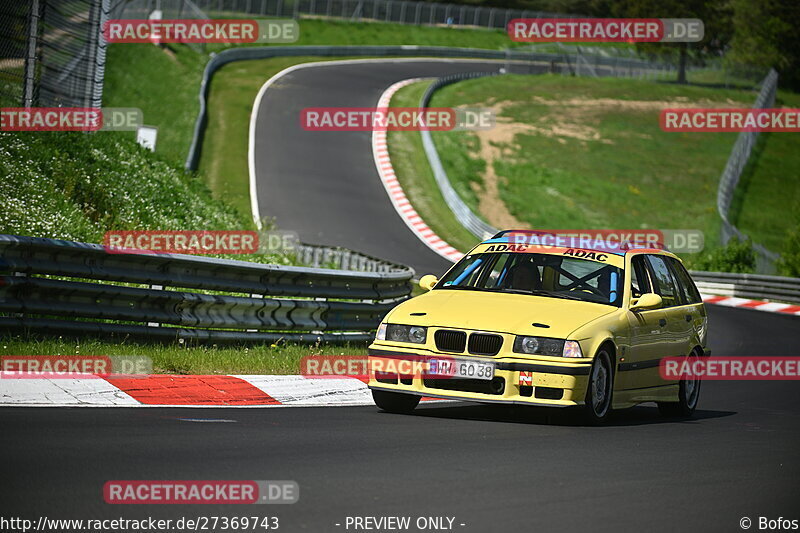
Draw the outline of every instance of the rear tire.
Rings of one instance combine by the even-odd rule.
[[[658,408],[661,415],[665,417],[691,417],[696,409],[699,399],[701,380],[698,378],[682,379],[679,382],[679,402],[657,402]],[[690,363],[698,357],[697,353],[693,352],[689,359]]]
[[[596,354],[591,370],[586,395],[584,409],[584,416],[587,422],[594,425],[600,425],[606,422],[610,416],[611,412],[613,389],[613,374],[610,356],[606,350],[603,349]]]
[[[417,395],[407,394],[395,392],[376,390],[372,390],[373,399],[376,405],[382,410],[392,413],[403,414],[407,414],[412,412],[420,402],[421,397]]]

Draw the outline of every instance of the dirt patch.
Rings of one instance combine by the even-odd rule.
[[[690,101],[687,97],[677,97],[671,100],[626,100],[610,98],[590,98],[550,99],[534,96],[533,103],[553,108],[536,124],[514,122],[511,118],[501,116],[507,107],[517,104],[511,101],[498,102],[495,98],[491,98],[482,105],[494,111],[496,123],[493,129],[474,132],[480,142],[480,152],[476,155],[487,163],[482,185],[473,182],[471,186],[477,197],[479,213],[492,225],[499,228],[525,228],[529,226],[515,218],[508,210],[500,195],[499,186],[505,178],[497,175],[494,169],[495,162],[508,157],[513,153],[515,135],[520,134],[547,136],[564,145],[570,139],[586,142],[597,142],[605,144],[614,144],[613,140],[602,137],[599,131],[590,125],[598,114],[605,113],[610,109],[651,112],[673,107],[704,107],[708,108],[741,107],[741,103],[728,99],[723,101],[701,100]],[[651,138],[646,134],[632,132],[632,136]]]
[[[517,228],[522,229],[530,227],[521,222],[510,213],[500,196],[499,187],[500,179],[505,179],[498,176],[494,169],[494,162],[502,158],[505,147],[513,142],[514,136],[518,133],[528,133],[531,127],[527,124],[498,121],[494,128],[475,132],[480,142],[480,151],[478,155],[486,164],[486,169],[483,176],[483,187],[473,181],[471,185],[478,199],[478,209],[480,214],[493,226],[497,228]]]

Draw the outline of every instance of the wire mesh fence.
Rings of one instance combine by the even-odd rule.
[[[79,107],[101,107],[106,45],[101,38],[101,28],[109,13],[109,0],[31,0],[24,2],[16,0],[0,0],[0,97],[5,105],[56,107],[64,106]]]
[[[720,180],[717,196],[717,203],[718,211],[722,219],[722,243],[726,244],[732,237],[743,241],[746,237],[729,219],[730,209],[740,179],[746,167],[759,135],[759,131],[742,131],[739,135],[730,155]],[[778,82],[778,74],[773,68],[763,80],[759,94],[753,106],[754,110],[774,107]],[[778,254],[755,242],[752,247],[756,253],[757,263],[757,271],[762,272],[773,272],[775,263],[780,258]]]
[[[345,19],[358,21],[365,20],[420,25],[435,25],[468,26],[500,29],[504,29],[510,20],[517,18],[568,18],[578,16],[572,15],[524,10],[399,0],[195,0],[200,9],[215,16],[223,12],[282,17],[295,17],[303,16]]]

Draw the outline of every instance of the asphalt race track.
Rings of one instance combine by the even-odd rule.
[[[372,153],[370,132],[319,132],[302,130],[299,119],[301,110],[308,107],[374,107],[383,91],[395,82],[416,77],[438,77],[461,72],[496,72],[505,65],[501,62],[437,60],[433,61],[402,61],[368,62],[310,67],[287,73],[265,92],[258,113],[255,131],[255,167],[257,179],[257,195],[261,213],[275,218],[279,228],[298,232],[302,241],[317,244],[344,246],[382,258],[413,266],[419,275],[434,273],[440,275],[452,264],[422,243],[405,225],[394,209],[377,173]],[[529,65],[512,65],[512,70],[532,71]]]
[[[800,383],[785,381],[704,382],[698,410],[693,420],[661,419],[654,405],[619,412],[608,427],[586,427],[573,412],[450,403],[424,406],[409,416],[385,414],[372,407],[306,408],[0,408],[1,493],[2,516],[93,519],[120,518],[277,515],[281,531],[342,532],[347,516],[454,516],[455,532],[527,531],[741,531],[740,518],[750,517],[756,531],[759,516],[797,518],[800,477]],[[497,70],[497,64],[415,61],[303,69],[289,75],[268,91],[258,115],[256,163],[260,212],[276,216],[280,228],[298,231],[303,241],[346,246],[388,259],[412,264],[421,273],[442,271],[449,264],[416,239],[396,214],[375,172],[368,133],[318,133],[301,131],[296,112],[306,106],[371,106],[392,82],[412,77],[440,75],[458,71]],[[300,486],[300,501],[293,505],[255,506],[117,506],[104,504],[102,490],[106,480],[296,480]],[[710,305],[710,348],[719,356],[796,356],[800,338],[797,317]]]

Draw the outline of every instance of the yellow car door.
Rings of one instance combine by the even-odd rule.
[[[630,334],[629,347],[619,364],[616,380],[618,389],[639,389],[663,385],[658,368],[660,358],[664,356],[664,340],[667,329],[667,314],[663,308],[629,311],[627,316]],[[637,255],[631,259],[631,296],[636,299],[644,294],[654,292],[652,275],[646,264],[644,255]]]

